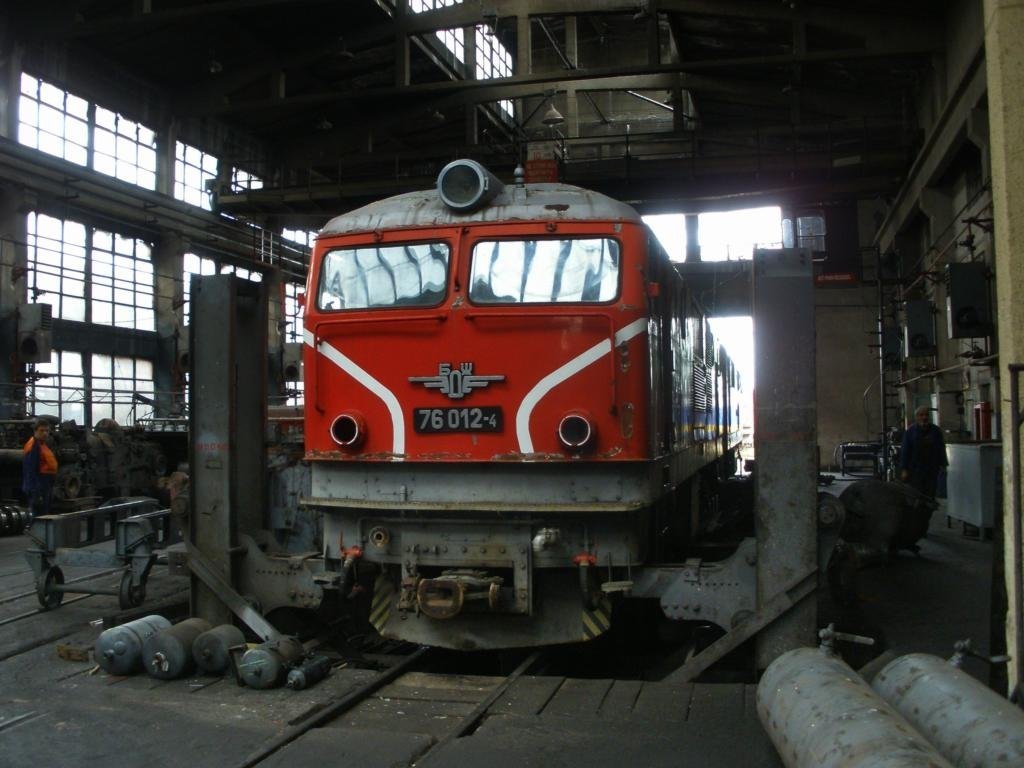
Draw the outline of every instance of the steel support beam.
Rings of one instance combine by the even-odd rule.
[[[815,314],[811,254],[807,249],[757,250],[754,257],[753,310],[755,369],[754,433],[756,468],[755,514],[758,545],[757,563],[759,608],[767,605],[794,582],[817,569],[817,468],[815,357]],[[757,667],[763,669],[784,651],[813,643],[816,626],[816,602],[811,595],[794,604],[787,613],[757,636]]]
[[[893,9],[878,12],[801,2],[798,7],[788,3],[766,3],[755,0],[658,0],[658,11],[670,14],[783,22],[800,21],[820,27],[856,34],[869,41],[877,39],[898,39],[909,36],[929,39],[937,45],[941,42],[942,26],[940,20],[930,22],[912,14],[901,16]],[[464,3],[408,16],[403,22],[405,32],[410,34],[471,25],[482,21],[484,10],[499,17],[551,16],[594,14],[636,14],[638,0],[595,0],[582,4],[576,0],[493,0],[487,4]]]
[[[245,555],[240,534],[264,529],[265,483],[264,433],[266,421],[267,385],[267,307],[266,286],[229,275],[221,275],[192,280],[190,342],[191,375],[190,452],[191,477],[189,542],[212,572],[231,587],[238,583],[239,562]],[[215,625],[231,621],[232,610],[205,579],[193,574],[191,582],[191,613]]]

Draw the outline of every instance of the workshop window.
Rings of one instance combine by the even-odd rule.
[[[317,230],[306,230],[282,228],[282,237],[293,242],[312,248],[314,242],[317,235]]]
[[[481,80],[486,79],[510,77],[513,73],[513,63],[511,54],[498,39],[491,28],[486,25],[477,25],[476,30],[476,78]],[[499,107],[510,117],[513,113],[512,100],[503,100],[498,102]]]
[[[91,322],[118,327],[155,331],[154,301],[154,276],[150,245],[144,241],[94,229],[90,257]]]
[[[281,239],[278,250],[282,271],[297,276],[305,276],[308,272],[311,251],[317,234],[316,230],[296,230],[284,228],[281,233]]]
[[[123,181],[151,190],[156,190],[156,139],[154,131],[115,112],[96,106],[92,165],[95,170]]]
[[[232,168],[231,189],[232,192],[244,192],[263,188],[263,180],[256,176],[238,168]]]
[[[176,142],[176,152],[174,194],[175,198],[207,210],[212,210],[211,198],[208,185],[216,179],[219,161],[215,157],[187,144]]]
[[[795,217],[795,227],[793,218],[786,218],[782,219],[783,247],[790,248],[807,248],[813,251],[824,252],[826,248],[825,238],[826,234],[825,218],[822,214]]]
[[[151,415],[154,392],[153,365],[151,361],[138,358],[92,354],[91,359],[91,378],[90,401],[93,424],[105,418],[111,418],[123,425],[133,425],[137,420]]]
[[[184,324],[188,324],[190,315],[190,299],[191,275],[212,275],[217,273],[216,264],[212,259],[200,257],[192,253],[185,253],[183,259],[184,264],[183,277],[183,310]]]
[[[88,160],[89,126],[89,106],[88,102],[42,80],[23,73],[21,77],[21,91],[18,104],[19,115],[18,138],[19,143],[79,165],[86,165]]]
[[[27,387],[26,397],[28,409],[36,416],[48,415],[57,417],[61,422],[73,420],[78,424],[87,425],[86,412],[85,381],[81,354],[76,352],[53,350],[49,363],[40,363],[35,366],[34,372],[37,378]]]
[[[67,320],[86,321],[86,227],[78,222],[61,220],[37,213],[29,213],[27,219],[27,297],[30,302],[39,301],[53,305],[53,317]]]
[[[292,382],[287,382],[286,389],[285,406],[301,407],[304,403],[304,381],[294,381]]]
[[[261,272],[234,265],[223,265],[220,270],[220,274],[233,274],[240,278],[256,282],[262,282],[263,276]]]

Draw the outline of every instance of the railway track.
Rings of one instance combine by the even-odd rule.
[[[335,699],[325,701],[322,706],[317,706],[309,716],[292,725],[269,743],[247,756],[236,768],[254,768],[289,744],[298,740],[315,728],[322,727],[361,704],[386,686],[398,680],[407,673],[417,671],[429,665],[432,648],[421,646],[365,683]],[[498,683],[484,699],[478,703],[472,711],[460,719],[457,725],[440,738],[417,759],[421,760],[454,740],[473,732],[490,708],[508,689],[519,678],[537,663],[542,652],[538,650],[529,656],[511,673]]]

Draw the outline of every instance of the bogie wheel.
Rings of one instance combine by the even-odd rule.
[[[122,609],[126,609],[141,606],[145,600],[146,592],[145,584],[140,584],[136,586],[132,586],[132,572],[129,570],[124,572],[121,578],[119,589],[119,604]]]
[[[38,600],[43,610],[50,610],[59,606],[63,600],[64,592],[53,589],[56,585],[64,585],[64,577],[60,567],[52,566],[38,576],[36,585]]]

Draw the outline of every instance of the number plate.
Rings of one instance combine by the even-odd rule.
[[[501,432],[503,427],[502,411],[500,407],[454,407],[452,408],[416,408],[413,412],[413,420],[414,430],[419,433],[470,432]]]

